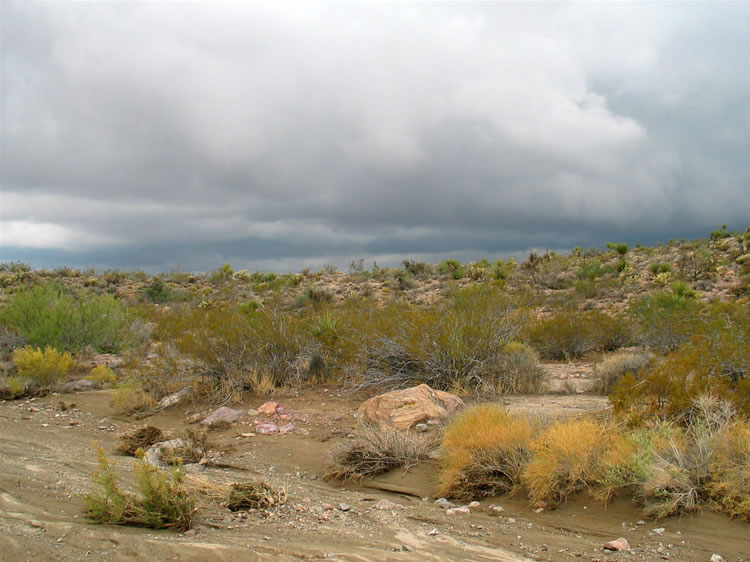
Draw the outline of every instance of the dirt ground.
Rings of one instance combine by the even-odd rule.
[[[223,431],[211,432],[210,466],[203,475],[218,481],[260,479],[287,490],[287,504],[265,511],[232,513],[216,504],[202,503],[192,531],[181,533],[89,524],[84,516],[82,496],[89,490],[91,473],[96,467],[96,444],[111,454],[124,482],[131,481],[133,458],[114,455],[118,434],[148,423],[178,434],[187,426],[183,418],[196,408],[179,407],[143,420],[111,415],[109,391],[95,391],[0,403],[0,560],[281,560],[304,559],[362,560],[649,560],[708,561],[715,552],[728,561],[750,560],[750,525],[710,512],[659,521],[642,522],[638,508],[625,498],[605,507],[583,495],[558,508],[537,513],[524,497],[503,497],[483,501],[467,515],[450,515],[433,502],[434,465],[425,464],[406,474],[399,470],[358,486],[326,483],[320,476],[332,445],[347,438],[357,424],[354,412],[365,396],[350,396],[332,388],[273,396],[289,411],[296,431],[286,435],[255,435],[252,416]],[[572,394],[505,398],[508,409],[554,417],[606,411],[606,398]],[[603,543],[620,537],[628,539],[633,552],[603,552]],[[236,408],[257,408],[266,398],[250,397]],[[380,511],[374,505],[385,498],[398,506]],[[506,511],[494,515],[487,506],[500,504]]]

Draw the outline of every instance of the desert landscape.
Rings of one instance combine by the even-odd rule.
[[[367,268],[359,260],[346,273],[328,269],[287,274],[235,271],[228,264],[207,274],[34,270],[22,263],[2,263],[2,333],[0,519],[4,560],[242,559],[441,560],[747,560],[750,549],[747,440],[750,260],[750,234],[719,229],[705,239],[631,248],[624,244],[531,256],[525,261],[429,264],[407,261],[399,268]]]

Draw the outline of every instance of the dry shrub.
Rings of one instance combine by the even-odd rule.
[[[336,446],[332,451],[325,476],[326,479],[357,480],[371,477],[402,466],[407,470],[427,458],[437,447],[438,441],[434,434],[420,434],[409,431],[399,431],[379,428],[371,426],[363,426],[353,440]]]
[[[589,486],[595,481],[601,470],[601,459],[611,445],[616,435],[613,428],[591,420],[568,420],[555,422],[531,442],[530,446],[533,456],[521,475],[522,479],[532,501],[544,501],[555,503],[563,501],[570,495]]]
[[[714,454],[731,424],[734,413],[730,403],[710,394],[704,394],[693,399],[687,427],[683,430],[674,432],[667,439],[668,445],[663,452],[654,451],[654,461],[651,467],[650,476],[640,486],[640,494],[645,503],[644,513],[650,517],[660,518],[685,512],[697,510],[707,498],[707,486],[711,477],[711,470]]]
[[[115,413],[120,414],[128,414],[139,411],[146,410],[155,406],[155,402],[151,396],[141,387],[140,383],[132,379],[128,379],[120,384],[113,393],[111,398],[110,403]]]
[[[138,459],[135,464],[135,476],[138,493],[134,494],[120,488],[114,467],[106,458],[103,449],[99,448],[98,453],[99,468],[91,478],[97,487],[85,497],[88,518],[96,523],[126,525],[161,529],[165,528],[183,532],[190,528],[195,511],[195,501],[183,484],[184,472],[181,467],[177,467],[168,474],[142,459]]]
[[[723,433],[714,453],[710,466],[709,480],[706,486],[710,499],[711,504],[714,508],[727,513],[731,516],[750,521],[750,424],[746,421],[739,421],[728,427]]]
[[[254,509],[264,509],[275,506],[284,504],[287,499],[286,491],[282,488],[278,490],[263,482],[245,482],[231,484],[226,500],[225,505],[230,511],[236,511]]]
[[[120,436],[120,441],[116,449],[118,453],[129,456],[135,456],[138,449],[146,450],[152,445],[164,439],[164,433],[158,428],[150,425],[146,425],[138,429]]]
[[[117,377],[113,370],[106,365],[99,365],[94,367],[86,378],[88,380],[94,382],[97,386],[114,385],[117,381]]]
[[[485,404],[470,408],[454,419],[446,428],[442,443],[442,453],[438,495],[463,499],[474,499],[489,496],[494,496],[513,491],[518,486],[521,473],[530,456],[529,447],[535,426],[526,418],[511,416],[498,404]]]
[[[650,353],[638,352],[620,352],[609,355],[601,362],[595,366],[594,373],[595,382],[594,391],[603,395],[608,395],[611,391],[619,382],[626,373],[638,373],[652,361],[653,357]]]

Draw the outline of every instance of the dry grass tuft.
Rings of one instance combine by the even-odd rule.
[[[709,480],[706,487],[713,507],[734,517],[740,518],[746,521],[750,521],[750,423],[743,421],[730,425],[723,434],[719,442],[710,466]]]
[[[497,495],[513,491],[519,485],[519,477],[530,455],[529,446],[535,426],[526,418],[510,416],[501,406],[494,404],[485,404],[468,409],[452,421],[446,429],[442,443],[442,455],[438,494],[442,496],[469,499]]]
[[[158,428],[150,425],[146,425],[136,430],[120,436],[120,441],[116,449],[118,453],[129,456],[135,456],[138,449],[146,450],[152,445],[164,439],[164,433]]]
[[[275,506],[284,504],[287,499],[286,491],[282,488],[277,490],[265,483],[261,482],[232,483],[225,504],[230,511],[236,511],[254,509],[264,509]]]
[[[332,452],[325,479],[356,480],[372,477],[397,467],[403,467],[407,470],[427,458],[438,447],[438,441],[434,434],[419,434],[408,431],[385,430],[374,427],[364,426],[354,440],[337,446]]]

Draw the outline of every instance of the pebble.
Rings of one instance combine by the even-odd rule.
[[[447,509],[446,512],[449,515],[462,514],[470,514],[470,510],[468,507],[462,506],[464,507],[456,507]]]
[[[477,501],[473,501],[468,504],[469,509],[470,508],[475,508],[480,506],[480,503]]]
[[[437,528],[433,528],[432,530],[427,533],[430,536],[435,536],[439,534],[439,532]]]
[[[420,423],[415,426],[415,430],[419,433],[424,433],[428,431],[429,430],[429,426],[424,423]]]
[[[652,529],[651,533],[655,534],[659,536],[662,536],[665,531],[665,528],[656,528]]]
[[[497,513],[501,513],[505,512],[505,508],[499,505],[494,504],[490,504],[488,508],[490,512]]]
[[[715,554],[712,554],[709,560],[709,562],[724,562],[724,558],[720,555],[713,553]]]
[[[448,509],[458,507],[453,503],[449,501],[445,498],[440,498],[435,501],[436,506],[437,505],[438,505],[444,509]]]
[[[372,508],[379,510],[388,510],[401,509],[403,506],[390,501],[386,499],[382,499],[374,504]]]
[[[338,507],[339,510],[343,512],[346,512],[351,510],[352,508],[352,506],[348,504],[344,503],[340,503]]]

